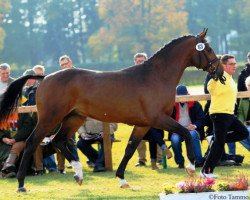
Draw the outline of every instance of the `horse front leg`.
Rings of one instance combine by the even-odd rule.
[[[82,185],[83,179],[83,174],[82,165],[79,160],[77,160],[73,154],[74,143],[73,145],[68,142],[75,133],[84,122],[86,118],[86,117],[76,114],[71,114],[68,116],[66,116],[62,123],[61,127],[59,131],[53,139],[52,142],[53,146],[57,148],[65,157],[71,165],[75,173],[74,178],[76,182],[80,185]]]
[[[130,137],[127,145],[125,150],[125,154],[117,170],[116,175],[119,178],[120,182],[120,186],[121,188],[125,188],[129,187],[128,183],[124,178],[124,173],[129,160],[130,160],[134,153],[140,142],[143,138],[145,134],[146,134],[150,127],[141,127],[135,126]]]
[[[178,134],[184,139],[186,146],[187,155],[189,163],[185,170],[186,170],[187,174],[192,177],[195,175],[195,166],[194,161],[195,163],[195,157],[193,149],[192,140],[192,138],[190,132],[184,127],[178,123],[172,118],[169,116],[164,116],[160,118],[159,119],[157,122],[157,127],[164,130]]]
[[[53,146],[59,150],[65,157],[71,165],[75,173],[74,178],[76,182],[80,185],[82,185],[83,180],[83,176],[82,165],[80,162],[81,161],[76,160],[75,156],[73,154],[72,146],[69,145],[73,145],[69,143],[67,138],[59,138],[58,140],[54,140],[53,138],[52,142]]]

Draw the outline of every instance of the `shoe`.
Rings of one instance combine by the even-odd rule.
[[[134,165],[137,167],[142,166],[146,166],[145,162],[141,161],[140,161]]]
[[[172,157],[172,152],[167,148],[166,147],[165,151],[167,159],[173,158]]]
[[[43,170],[37,170],[39,171],[35,171],[34,176],[41,176],[45,173],[44,172]]]
[[[16,170],[16,169],[15,165],[7,165],[9,166],[5,166],[2,170],[2,173],[5,174],[12,173],[10,172],[15,172]]]
[[[66,171],[64,170],[59,170],[59,173],[62,174],[66,174]]]
[[[203,163],[195,163],[195,167],[203,167]]]
[[[188,166],[186,166],[185,170],[187,174],[191,177],[194,177],[195,175],[195,165],[191,164],[190,162]]]
[[[178,163],[178,168],[181,169],[185,168],[184,165],[184,163],[180,163],[179,165]]]
[[[88,167],[93,168],[95,167],[95,164],[91,161],[87,160],[89,161],[86,161],[86,162],[88,166]]]
[[[221,166],[232,166],[236,165],[236,162],[233,160],[223,160],[225,161],[221,161],[216,165]]]
[[[7,174],[6,173],[5,178],[15,178],[16,177],[16,173],[15,172],[11,172]]]
[[[162,165],[162,160],[158,160],[157,163],[158,165]]]
[[[154,170],[158,170],[159,169],[155,161],[151,161],[151,169]]]
[[[51,173],[58,171],[55,169],[49,169],[48,172]]]
[[[106,171],[105,167],[101,166],[95,166],[93,170],[93,172],[102,172]]]
[[[200,178],[210,178],[214,179],[218,177],[218,176],[212,173],[208,173],[208,174],[201,171],[200,172]]]

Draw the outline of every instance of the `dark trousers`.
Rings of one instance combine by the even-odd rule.
[[[202,172],[209,173],[213,173],[215,167],[217,162],[219,161],[222,155],[224,148],[224,144],[229,142],[233,142],[240,141],[248,137],[248,131],[244,124],[238,120],[236,116],[230,114],[218,113],[216,114],[211,114],[211,119],[213,123],[214,133],[214,140],[211,147],[206,160],[202,169]]]
[[[79,157],[77,152],[77,148],[75,144],[72,150],[74,152],[72,152],[77,162],[78,160],[79,162]],[[74,142],[75,143],[76,142],[75,135],[76,134],[73,134],[72,139]]]
[[[163,141],[164,135],[164,131],[159,129],[154,128],[150,128],[149,130],[144,137],[143,140],[148,140],[149,144],[150,155],[151,161],[156,161],[157,155],[157,144],[161,147],[164,143],[165,145],[164,139]]]
[[[81,138],[80,138],[77,143],[77,148],[79,148],[82,153],[88,158],[88,160],[96,164],[94,165],[97,166],[105,167],[105,162],[104,153],[103,142],[102,138],[101,138],[97,140],[95,139],[85,140]],[[101,143],[101,147],[99,151],[98,151],[92,147],[92,144],[96,142],[97,141]]]

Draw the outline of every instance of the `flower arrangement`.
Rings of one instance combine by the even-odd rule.
[[[243,190],[247,190],[249,185],[248,183],[248,179],[242,174],[241,174],[237,177],[236,178],[235,182],[231,183],[222,183],[218,184],[218,190],[221,191],[232,191]]]
[[[169,185],[165,185],[164,188],[164,194],[168,195],[169,194],[173,194],[174,192],[173,193],[174,187]]]
[[[182,181],[176,184],[179,193],[191,193],[210,192],[214,192],[213,186],[216,184],[215,180],[210,178],[203,179],[199,178],[200,179],[194,178],[192,178],[185,181]],[[241,174],[231,183],[221,183],[217,185],[217,190],[220,191],[233,191],[244,190],[248,190],[248,186],[249,186],[247,178],[242,174]],[[175,189],[174,187],[169,185],[165,185],[164,189],[164,193],[167,195],[168,194],[172,194]]]
[[[195,193],[204,192],[208,192],[215,191],[212,188],[212,187],[215,183],[215,180],[210,178],[205,178],[207,179],[191,179],[177,183],[177,188],[181,189],[180,190],[180,193]]]

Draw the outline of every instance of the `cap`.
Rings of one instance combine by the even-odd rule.
[[[178,85],[176,89],[177,96],[178,95],[187,95],[188,94],[187,87],[183,85]]]
[[[23,74],[23,76],[30,75],[36,75],[33,69],[27,69]]]

